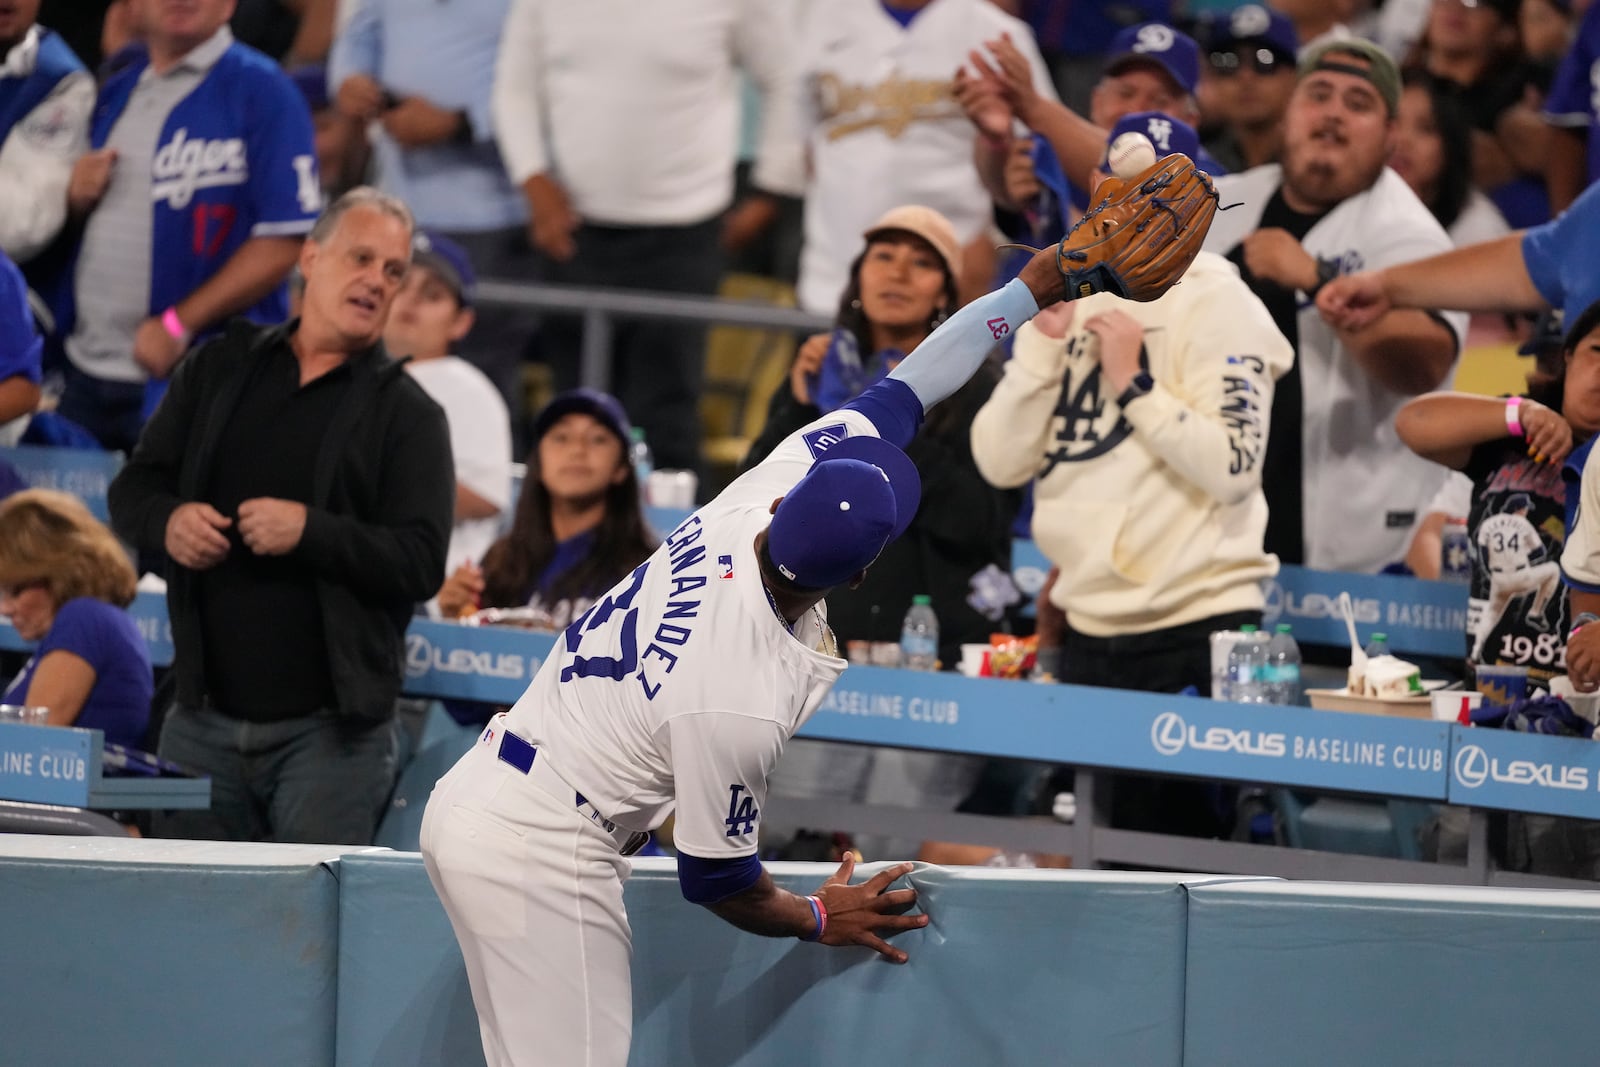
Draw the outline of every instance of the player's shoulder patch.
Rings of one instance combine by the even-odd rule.
[[[803,435],[803,439],[809,450],[813,459],[818,458],[829,449],[850,435],[846,426],[842,421],[810,430]]]

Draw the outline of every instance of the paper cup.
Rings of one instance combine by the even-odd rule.
[[[1433,720],[1449,722],[1460,722],[1463,709],[1470,711],[1479,707],[1483,698],[1482,693],[1460,690],[1438,690],[1431,694]]]
[[[963,643],[961,647],[961,658],[959,666],[960,673],[969,677],[977,677],[983,674],[987,656],[991,646],[984,643]]]

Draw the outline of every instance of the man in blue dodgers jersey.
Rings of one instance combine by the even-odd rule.
[[[628,854],[672,812],[683,895],[750,933],[869,947],[895,963],[908,957],[882,938],[925,925],[926,916],[904,916],[916,892],[887,888],[912,868],[898,864],[853,887],[851,858],[809,898],[778,889],[755,855],[768,778],[786,742],[816,709],[844,667],[826,624],[823,599],[832,587],[854,582],[912,519],[920,492],[915,470],[901,451],[929,409],[971,377],[991,347],[1044,307],[1068,297],[1053,247],[1037,254],[1012,283],[959,311],[891,372],[842,408],[803,428],[676,529],[653,555],[568,628],[520,701],[489,724],[472,750],[436,785],[421,828],[423,858],[462,948],[489,1064],[625,1064],[631,1036],[630,932],[622,901]],[[1127,186],[1139,190],[1141,216],[1080,227],[1065,243],[1064,260],[1113,271],[1098,245],[1110,223],[1121,233],[1146,233],[1145,219],[1180,201],[1160,196],[1169,177],[1153,168]],[[1210,215],[1155,246],[1170,255],[1148,257],[1151,300],[1189,266]],[[1070,294],[1085,295],[1096,287],[1076,277]]]
[[[236,313],[266,324],[283,320],[288,311],[284,281],[321,206],[310,115],[294,84],[266,57],[234,41],[227,27],[234,0],[147,0],[147,57],[131,63],[103,86],[90,124],[91,151],[76,164],[68,194],[70,211],[87,219],[74,262],[57,282],[57,316],[68,364],[61,414],[88,427],[107,447],[129,449],[164,388],[165,378],[193,338],[204,337]]]

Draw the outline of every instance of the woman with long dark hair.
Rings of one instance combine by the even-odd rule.
[[[1389,163],[1430,210],[1458,247],[1503,236],[1511,231],[1498,209],[1472,182],[1472,129],[1467,112],[1456,94],[1423,69],[1406,70],[1398,110],[1394,145]]]
[[[465,563],[448,577],[438,596],[441,612],[448,618],[462,617],[484,608],[528,608],[530,625],[543,629],[562,629],[614,584],[646,558],[660,542],[643,517],[638,480],[628,454],[630,428],[627,414],[615,398],[595,390],[576,389],[558,395],[535,419],[533,446],[526,460],[527,473],[509,532],[490,546],[480,565]]]

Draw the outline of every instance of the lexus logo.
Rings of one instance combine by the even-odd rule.
[[[415,679],[420,678],[428,672],[432,659],[432,647],[427,638],[420,634],[410,632],[406,639],[406,674],[408,678]]]
[[[1284,591],[1280,582],[1275,579],[1268,579],[1262,582],[1264,595],[1263,618],[1263,627],[1273,627],[1282,616],[1284,604]]]
[[[1185,747],[1186,725],[1182,717],[1174,712],[1166,712],[1161,714],[1154,720],[1151,731],[1152,744],[1158,753],[1169,756],[1178,754]]]
[[[1477,745],[1466,745],[1456,752],[1453,765],[1455,777],[1463,787],[1470,788],[1478,788],[1487,780],[1489,773],[1489,760],[1485,751]]]

